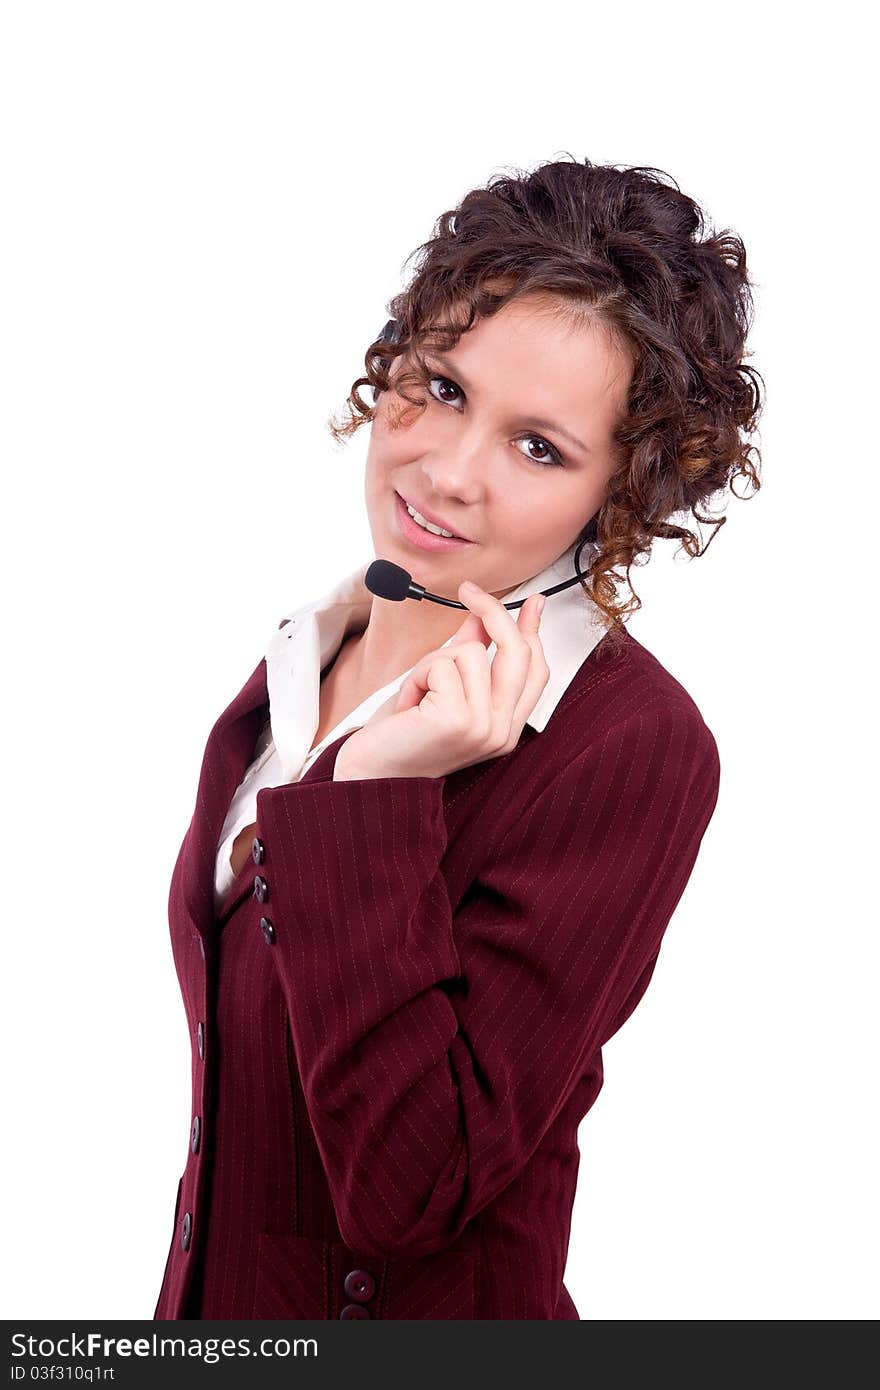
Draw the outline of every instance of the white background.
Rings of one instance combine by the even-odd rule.
[[[750,358],[768,385],[760,436],[764,489],[753,501],[730,500],[727,524],[699,561],[661,546],[633,579],[644,606],[629,628],[691,692],[718,741],[723,767],[719,802],[643,1003],[605,1050],[605,1087],[580,1128],[581,1164],[566,1282],[583,1319],[863,1319],[877,1317],[877,918],[868,814],[876,775],[867,665],[875,631],[872,547],[877,506],[875,156],[867,144],[869,56],[860,7],[518,4],[319,6],[306,30],[294,4],[25,2],[3,6],[0,37],[4,675],[4,1317],[151,1318],[158,1294],[190,1131],[190,1045],[166,927],[167,884],[192,808],[208,729],[254,668],[280,616],[373,556],[361,491],[368,430],[341,450],[326,431],[406,275],[405,259],[470,187],[557,156],[661,168],[746,245],[757,296]]]

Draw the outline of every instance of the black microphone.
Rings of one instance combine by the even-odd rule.
[[[446,606],[467,609],[467,604],[431,593],[413,581],[410,573],[395,563],[382,559],[376,559],[368,567],[364,579],[367,589],[376,596],[393,601],[400,602],[410,598],[418,600],[424,599]],[[587,577],[579,568],[580,554],[584,546],[592,542],[585,538],[580,542],[574,555],[574,576],[540,592],[548,596],[565,589]],[[523,599],[504,604],[504,608],[513,609],[521,607],[527,600]]]

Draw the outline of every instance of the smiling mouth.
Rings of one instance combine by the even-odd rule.
[[[466,538],[455,535],[448,536],[439,534],[424,527],[411,516],[404,498],[395,489],[394,502],[397,527],[404,540],[424,550],[439,551],[460,548],[473,543]]]
[[[428,529],[431,527],[437,527],[443,532],[449,533],[446,538],[466,541],[469,539],[457,533],[450,527],[425,514],[413,503],[398,493],[405,507],[417,513],[427,525],[422,529]]]

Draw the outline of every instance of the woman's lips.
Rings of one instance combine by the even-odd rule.
[[[416,546],[421,550],[440,551],[459,549],[473,543],[467,540],[440,536],[421,527],[411,518],[400,494],[394,492],[395,522],[398,530],[404,540]]]

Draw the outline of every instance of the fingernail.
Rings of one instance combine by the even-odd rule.
[[[539,618],[543,612],[545,606],[546,600],[546,596],[542,595],[539,599],[537,605],[537,613]]]
[[[472,581],[466,580],[461,583],[460,587],[469,592],[475,592],[478,590],[478,586]]]

